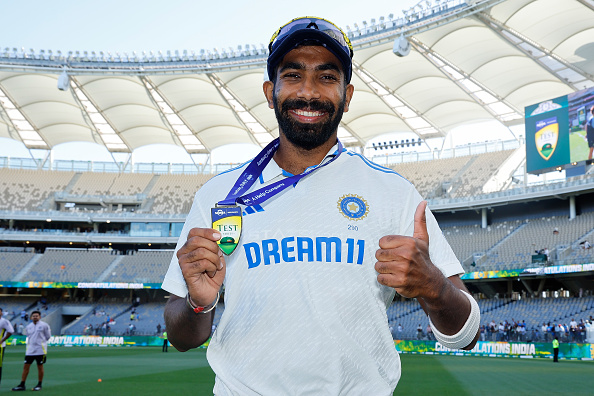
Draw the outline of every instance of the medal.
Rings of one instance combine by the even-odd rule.
[[[221,233],[222,237],[217,243],[224,254],[229,255],[236,249],[241,235],[242,223],[242,211],[238,204],[249,206],[261,204],[287,188],[295,185],[306,176],[336,160],[344,150],[341,142],[337,141],[338,148],[332,158],[316,166],[306,169],[303,173],[289,177],[248,193],[248,191],[256,181],[279,147],[279,138],[276,138],[265,147],[249,164],[239,177],[225,199],[221,200],[211,210],[212,228]]]
[[[215,208],[211,208],[212,228],[219,232],[221,236],[217,243],[224,254],[229,255],[236,249],[241,235],[242,223],[242,211],[240,207],[236,205],[226,206],[220,206],[216,205]]]

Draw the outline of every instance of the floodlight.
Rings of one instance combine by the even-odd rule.
[[[401,35],[400,37],[395,39],[393,47],[393,53],[396,55],[400,57],[404,57],[408,55],[409,54],[411,49],[411,45],[409,41],[403,36],[405,35]]]
[[[68,74],[67,73],[65,69],[59,76],[57,86],[59,90],[63,91],[67,91],[69,88],[70,83]]]

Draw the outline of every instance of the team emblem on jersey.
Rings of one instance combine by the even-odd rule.
[[[366,217],[369,211],[369,206],[365,199],[357,195],[349,194],[341,197],[338,201],[338,208],[341,213],[346,217],[351,220],[357,221],[362,219]]]

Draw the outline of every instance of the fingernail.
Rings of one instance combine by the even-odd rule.
[[[220,249],[218,252],[219,257],[223,257],[223,253]]]
[[[223,268],[223,262],[221,261],[219,265],[219,266],[218,270],[222,270]]]
[[[214,233],[213,234],[213,238],[216,238],[214,239],[219,240],[221,238],[221,234],[217,232],[216,232]]]

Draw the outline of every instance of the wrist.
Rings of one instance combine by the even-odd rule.
[[[186,297],[186,298],[186,300],[187,304],[192,311],[197,314],[202,314],[207,313],[211,311],[215,308],[218,303],[220,297],[220,293],[218,291],[216,298],[212,303],[205,306],[201,306],[194,303],[191,298],[189,291]]]
[[[435,281],[430,284],[426,292],[422,297],[428,307],[433,308],[438,308],[446,295],[451,292],[452,288],[456,289],[447,278],[444,277],[440,271],[439,276],[433,278]]]

